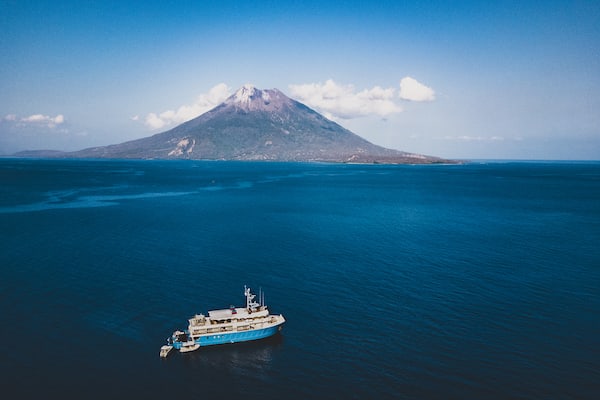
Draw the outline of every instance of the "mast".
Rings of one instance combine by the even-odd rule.
[[[244,286],[244,294],[246,298],[246,309],[249,310],[250,310],[250,290],[245,284]]]
[[[246,297],[246,310],[251,311],[260,305],[257,302],[253,301],[256,296],[257,295],[252,294],[250,288],[245,285],[244,288],[245,288],[245,292],[244,293]]]

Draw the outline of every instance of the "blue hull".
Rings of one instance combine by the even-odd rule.
[[[227,333],[204,336],[200,337],[195,341],[201,346],[206,346],[230,343],[234,343],[261,339],[269,337],[277,333],[280,327],[280,326],[271,327],[263,329],[240,332]]]
[[[210,335],[202,336],[194,341],[201,346],[207,346],[231,343],[235,343],[256,340],[263,339],[274,335],[281,329],[282,325],[279,325],[262,329],[241,332],[221,333]],[[172,344],[175,349],[180,349],[182,343],[176,342]]]

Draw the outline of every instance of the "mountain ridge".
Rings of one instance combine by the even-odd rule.
[[[447,163],[452,161],[439,158],[384,148],[371,143],[301,103],[291,99],[277,89],[260,90],[247,83],[220,104],[201,115],[166,131],[151,136],[122,143],[85,149],[73,152],[61,153],[58,157],[81,158],[180,159],[215,160],[276,161],[305,161],[408,164]]]

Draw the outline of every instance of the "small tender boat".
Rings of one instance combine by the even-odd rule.
[[[189,352],[197,350],[200,346],[200,345],[196,343],[192,340],[191,340],[181,344],[181,346],[179,350],[182,353]]]
[[[169,345],[163,345],[160,350],[160,357],[162,358],[166,358],[171,350],[173,349],[173,346]]]
[[[171,346],[183,353],[196,350],[200,347],[220,344],[241,342],[261,339],[269,337],[280,331],[285,321],[283,315],[271,315],[264,301],[264,295],[261,291],[258,302],[254,301],[256,295],[252,294],[250,288],[244,286],[244,293],[246,300],[246,307],[240,307],[232,306],[226,309],[213,310],[208,312],[208,316],[198,314],[189,319],[188,330],[176,330],[167,340],[167,346]]]

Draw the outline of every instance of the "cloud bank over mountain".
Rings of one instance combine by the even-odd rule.
[[[330,79],[323,83],[294,84],[289,85],[291,97],[296,98],[301,102],[321,112],[330,119],[342,118],[349,119],[370,115],[385,117],[391,114],[402,112],[402,107],[394,101],[395,88],[383,88],[375,85],[373,88],[356,91],[354,85],[348,84],[339,84]]]
[[[374,116],[385,118],[391,115],[403,112],[402,100],[417,102],[435,101],[435,94],[434,90],[410,77],[405,77],[400,82],[399,90],[393,87],[384,88],[380,86],[359,90],[352,84],[340,84],[329,78],[326,82],[295,84],[289,84],[290,96],[320,112],[331,120],[350,119],[368,116]],[[192,119],[212,109],[230,96],[232,92],[229,86],[224,83],[219,83],[210,89],[207,93],[203,93],[198,96],[195,102],[157,113],[153,112],[147,114],[143,121],[146,126],[152,130],[157,130],[174,126]],[[131,119],[138,122],[140,117],[136,116]]]
[[[174,110],[168,110],[158,113],[150,113],[145,117],[144,122],[146,126],[153,130],[157,130],[162,128],[179,124],[192,119],[210,110],[228,98],[231,94],[230,88],[224,83],[219,83],[213,87],[206,93],[200,94],[194,103],[187,105],[183,105]]]

